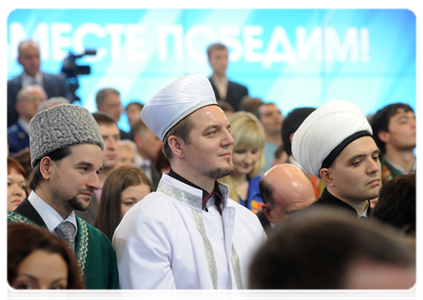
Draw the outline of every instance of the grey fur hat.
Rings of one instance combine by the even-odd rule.
[[[30,143],[31,165],[34,168],[37,161],[47,154],[59,149],[63,149],[76,144],[93,144],[98,145],[103,151],[104,143],[98,125],[92,115],[86,108],[71,104],[61,104],[39,112],[30,120]]]

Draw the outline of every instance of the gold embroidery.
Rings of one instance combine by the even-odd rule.
[[[7,213],[7,217],[9,221],[17,223],[23,223],[33,225],[37,225],[35,226],[39,227],[38,225],[26,217],[16,212],[12,211]]]
[[[214,289],[217,289],[217,268],[213,250],[211,243],[208,239],[204,224],[202,213],[202,200],[201,198],[181,190],[173,186],[162,181],[160,181],[157,191],[159,191],[181,202],[191,206],[191,210],[196,224],[197,229],[201,236],[204,244],[206,257],[208,262],[210,275]]]
[[[194,217],[197,228],[202,237],[205,249],[207,259],[209,267],[209,270],[213,285],[214,289],[217,289],[217,268],[213,250],[211,243],[208,238],[207,235],[204,224],[203,217],[201,211],[192,208],[191,210]]]
[[[80,269],[82,276],[85,272],[83,271],[85,267],[87,254],[88,250],[88,227],[86,223],[84,221],[78,220],[78,234],[80,237],[78,240],[77,249],[77,253],[76,253]]]
[[[232,254],[231,256],[232,264],[234,272],[235,280],[237,288],[238,289],[244,289],[242,280],[241,267],[240,269],[239,257],[233,244],[232,242]]]
[[[81,273],[81,277],[84,273],[83,271],[85,267],[88,248],[88,227],[86,223],[78,220],[78,235],[80,235],[79,243],[77,247],[78,249],[77,258]],[[8,221],[19,223],[24,223],[32,225],[39,227],[38,225],[26,217],[16,212],[7,212],[7,217]]]
[[[173,198],[190,206],[198,209],[202,210],[202,198],[196,196],[184,191],[177,188],[169,184],[162,181],[160,181],[157,191],[163,192],[164,194],[168,195]]]

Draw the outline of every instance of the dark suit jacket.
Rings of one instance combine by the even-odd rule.
[[[244,96],[248,95],[248,90],[246,86],[230,81],[228,81],[228,85],[226,98],[225,101],[227,101],[233,107],[235,111],[238,111],[241,100]],[[216,87],[210,77],[209,79],[210,81],[217,100],[221,100],[221,98]]]
[[[329,193],[327,189],[325,188],[320,198],[315,202],[305,209],[312,209],[316,207],[329,206],[342,209],[356,216],[357,216],[357,212],[353,207]],[[368,206],[368,218],[371,218],[372,210],[369,201]]]
[[[130,137],[129,133],[126,132],[120,129],[119,128],[120,138],[122,140],[129,140],[130,138]]]
[[[265,231],[267,235],[268,231],[272,229],[271,224],[262,210],[259,210],[256,214],[256,215],[259,219],[261,224],[262,224],[264,231],[265,229]]]
[[[83,211],[75,210],[75,213],[78,217],[82,219],[91,225],[93,225],[98,209],[99,203],[96,197],[95,193],[94,193],[90,201],[90,203],[87,210]]]
[[[17,122],[11,126],[7,129],[7,134],[9,145],[9,155],[12,156],[18,152],[30,146],[29,136],[22,128],[19,122]]]
[[[42,72],[43,78],[43,87],[46,93],[48,98],[55,97],[65,97],[71,102],[73,101],[73,97],[66,83],[65,78],[60,75],[51,74]],[[21,75],[20,75],[11,79],[7,82],[8,114],[8,119],[7,124],[8,127],[15,123],[19,116],[15,108],[16,98],[17,94],[22,87],[21,79]]]
[[[47,226],[39,214],[28,200],[27,198],[14,210],[17,212],[25,216],[36,224],[41,227],[47,227]]]

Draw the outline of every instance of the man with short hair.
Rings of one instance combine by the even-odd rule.
[[[123,109],[121,105],[121,100],[119,91],[113,88],[103,88],[98,91],[96,95],[96,106],[98,112],[104,112],[110,114],[114,119],[116,123],[119,122]],[[128,139],[128,133],[120,129],[119,128],[120,135],[121,140]]]
[[[408,174],[416,174],[416,158],[414,154],[414,150],[416,146],[416,118],[413,109],[407,104],[399,103],[395,103],[386,106],[381,109],[372,117],[371,122],[374,138],[382,154],[381,164],[382,166],[382,177],[384,182],[392,179],[398,176]]]
[[[162,147],[163,143],[145,124],[141,118],[136,120],[135,120],[131,128],[130,134],[129,134],[131,138],[135,143],[137,147],[136,162],[136,166],[142,169],[150,180],[153,186],[153,190],[156,190],[161,177],[159,170],[156,170],[154,161],[157,159],[158,154]]]
[[[18,113],[15,109],[15,104],[17,100],[17,93],[23,88],[27,86],[36,84],[43,88],[48,98],[55,97],[64,97],[73,102],[73,96],[69,89],[63,76],[42,72],[40,70],[41,61],[40,56],[40,50],[38,45],[35,41],[25,40],[20,42],[18,48],[18,62],[23,68],[23,72],[18,76],[11,79],[7,82],[8,116],[7,124],[8,127],[15,123],[19,117]]]
[[[290,216],[306,208],[316,201],[312,184],[310,180],[304,172],[296,166],[289,164],[280,164],[267,171],[262,177],[259,182],[260,194],[263,200],[262,209],[257,214],[264,228],[267,229],[273,228],[274,226]]]
[[[360,218],[367,218],[372,214],[369,200],[377,198],[381,184],[380,151],[373,139],[371,127],[362,111],[352,102],[340,100],[332,100],[327,102],[310,114],[304,121],[295,133],[292,142],[292,153],[300,165],[311,175],[322,179],[325,183],[326,187],[321,196],[310,208],[322,205],[334,206],[342,208]]]
[[[247,87],[238,83],[228,80],[226,75],[226,71],[228,64],[228,48],[224,45],[220,43],[214,43],[207,48],[208,62],[213,71],[212,75],[209,79],[213,89],[215,96],[217,100],[222,100],[226,101],[233,107],[234,111],[238,111],[241,100],[244,96],[248,95],[248,91]]]
[[[409,241],[392,229],[375,222],[358,222],[355,217],[341,209],[332,207],[324,209],[321,207],[313,210],[306,209],[278,224],[273,230],[267,241],[256,253],[250,268],[250,288],[255,289],[279,289],[284,290],[319,289],[411,289],[416,282],[416,253]]]
[[[9,145],[9,155],[12,156],[22,150],[29,147],[29,123],[32,118],[37,112],[37,107],[48,98],[43,88],[37,85],[30,85],[23,88],[18,92],[17,97],[17,101],[15,105],[16,110],[19,115],[19,119],[11,126],[7,129],[7,133]]]
[[[232,146],[234,141],[230,133],[230,125],[222,110],[218,106],[210,83],[204,75],[196,74],[177,79],[159,91],[143,108],[141,118],[154,134],[164,141],[163,152],[170,162],[171,170],[163,174],[157,191],[148,195],[127,213],[115,231],[113,243],[117,254],[121,288],[126,289],[238,289],[247,288],[247,272],[251,257],[256,249],[264,240],[266,236],[258,219],[252,212],[229,198],[229,188],[216,180],[233,172],[232,155]]]
[[[105,289],[118,288],[118,277],[115,254],[108,238],[99,231],[75,215],[74,210],[80,210],[87,209],[94,191],[99,187],[99,180],[98,175],[102,169],[102,151],[104,144],[97,125],[89,111],[82,107],[69,104],[63,104],[41,111],[34,116],[30,123],[30,135],[31,165],[34,169],[30,177],[31,194],[12,212],[8,212],[8,221],[28,223],[47,228],[51,232],[64,239],[75,253],[83,276],[85,287],[89,289]]]
[[[262,173],[266,172],[272,165],[274,157],[275,152],[282,143],[281,133],[282,127],[283,117],[281,112],[279,108],[273,103],[265,103],[260,105],[257,111],[257,116],[263,126],[265,133],[266,141],[264,149],[265,164],[261,172]]]
[[[119,130],[115,120],[110,114],[102,112],[91,113],[98,126],[102,138],[104,142],[104,149],[102,153],[102,172],[98,175],[99,185],[95,191],[91,200],[88,208],[81,211],[76,211],[76,214],[82,219],[91,224],[93,224],[95,218],[98,210],[98,205],[101,199],[102,188],[107,177],[115,168],[118,159],[117,155],[120,139]]]

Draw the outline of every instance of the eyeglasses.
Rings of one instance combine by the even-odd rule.
[[[41,98],[35,97],[31,96],[31,97],[26,98],[26,101],[32,103],[37,102],[41,102],[44,100]]]

